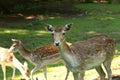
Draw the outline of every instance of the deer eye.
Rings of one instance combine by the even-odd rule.
[[[54,34],[55,33],[52,33],[52,37]]]
[[[65,33],[61,33],[64,35],[65,35]]]
[[[13,45],[13,47],[16,47],[18,45]]]
[[[26,72],[28,72],[29,74],[29,72],[28,68]]]

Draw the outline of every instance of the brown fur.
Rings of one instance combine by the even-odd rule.
[[[55,27],[55,32],[61,32],[63,29],[64,28],[58,27],[56,29]]]
[[[33,73],[35,73],[39,68],[43,68],[44,70],[44,75],[46,80],[47,80],[47,74],[46,76],[47,70],[46,72],[46,67],[48,64],[56,62],[61,61],[61,58],[59,54],[59,50],[58,47],[52,44],[40,47],[37,48],[31,51],[27,50],[24,46],[22,42],[19,40],[13,39],[13,41],[12,39],[13,43],[10,49],[8,50],[11,52],[15,52],[17,50],[21,53],[23,57],[35,64],[35,66],[33,70],[32,68],[31,75],[33,79]],[[67,75],[68,77],[69,72],[67,72],[66,79],[64,80],[67,80]]]
[[[65,36],[61,33],[63,32],[67,32],[66,31],[70,30],[71,26],[71,24],[66,24],[64,28],[60,27],[62,28],[58,27],[54,28],[50,25],[50,26],[48,25],[46,29],[49,31],[50,31],[49,28],[50,28],[54,31],[51,31],[53,35],[54,40],[54,44],[57,46],[59,46],[61,56],[65,63],[65,64],[69,70],[71,70],[73,74],[74,78],[74,80],[84,80],[84,75],[86,70],[90,69],[95,68],[99,75],[101,80],[105,80],[105,73],[103,69],[102,68],[101,64],[103,64],[104,67],[108,75],[108,79],[111,80],[112,80],[111,71],[111,67],[110,69],[112,59],[115,51],[115,41],[111,38],[105,35],[101,35],[93,37],[87,39],[82,41],[78,41],[69,46],[69,45],[66,44]],[[78,73],[80,73],[80,76],[78,76]]]
[[[79,55],[80,53],[81,56],[79,57],[83,59],[81,60],[84,60],[91,56],[98,54],[101,54],[98,52],[103,50],[107,53],[106,56],[107,54],[106,58],[110,58],[113,57],[115,49],[115,41],[112,39],[106,36],[100,35],[98,36],[96,36],[82,41],[78,41],[72,44],[70,47],[74,52],[74,54]],[[94,54],[95,53],[97,54]]]
[[[34,51],[32,51],[32,54],[39,55],[40,58],[42,59],[43,58],[51,55],[57,54],[59,50],[57,46],[53,45],[54,44],[46,45],[47,46],[39,47],[39,48],[37,48]],[[39,54],[40,54],[40,55]]]

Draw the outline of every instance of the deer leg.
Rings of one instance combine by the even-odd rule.
[[[67,68],[67,73],[65,79],[66,80],[67,80],[67,79],[69,75],[69,71],[70,72]]]
[[[45,80],[47,80],[47,68],[46,64],[43,68],[44,72]]]
[[[112,59],[108,59],[110,60],[106,60],[103,64],[106,70],[108,76],[108,80],[112,80],[112,74],[111,67],[110,69]]]
[[[15,74],[15,68],[13,67],[12,66],[13,70],[12,80],[14,80]]]
[[[100,80],[105,80],[105,73],[102,68],[101,66],[102,65],[98,66],[95,68],[98,73],[100,77]]]
[[[84,80],[85,71],[81,71],[80,74],[80,80]]]
[[[31,79],[33,80],[33,75],[41,66],[41,64],[37,64],[34,68],[33,70],[32,68],[31,75]]]
[[[4,80],[6,80],[6,68],[3,64],[1,67],[2,67],[3,74],[4,76]]]
[[[73,72],[73,74],[74,80],[79,80],[78,72]],[[80,80],[82,80],[81,78]]]

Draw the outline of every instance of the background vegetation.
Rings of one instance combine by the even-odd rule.
[[[9,0],[0,0],[0,12],[7,14],[11,14],[21,12],[19,13],[24,13],[25,15],[25,13],[29,14],[32,13],[33,15],[33,11],[35,11],[34,14],[45,13],[50,12],[48,11],[52,12],[57,13],[55,12],[60,13],[65,12],[67,9],[67,11],[71,11],[71,10],[75,9],[73,5],[73,3],[100,3],[115,4],[119,4],[120,2],[119,0],[11,0],[13,1]],[[72,8],[67,8],[70,7]]]
[[[114,4],[98,3],[100,4],[92,3],[86,3],[88,4],[80,3],[76,3],[72,4],[70,3],[66,6],[63,4],[59,4],[59,0],[58,2],[52,3],[45,3],[48,5],[44,5],[45,7],[41,13],[39,12],[41,11],[36,12],[39,8],[39,6],[41,10],[41,5],[43,8],[43,5],[37,3],[29,4],[27,2],[27,5],[23,4],[16,5],[10,9],[13,13],[9,14],[5,14],[5,9],[2,10],[0,14],[0,46],[7,48],[9,48],[10,47],[12,43],[11,39],[14,38],[22,40],[25,45],[25,47],[31,50],[36,49],[34,48],[46,45],[47,45],[53,42],[53,40],[51,34],[44,29],[45,24],[50,24],[54,26],[63,26],[68,23],[73,23],[73,25],[72,29],[68,32],[66,34],[67,41],[71,42],[71,43],[76,41],[79,40],[83,40],[92,36],[98,35],[101,34],[105,34],[111,37],[116,40],[117,45],[116,48],[119,52],[120,48],[120,26],[119,28],[120,22],[120,5],[118,4]],[[66,72],[66,70],[62,63],[56,63],[58,64],[53,64],[48,66],[48,76],[49,80],[63,80],[65,76]],[[95,71],[91,71],[86,73],[86,77],[91,77],[89,78],[90,80],[96,75]],[[24,59],[23,59],[19,53],[16,53],[15,55],[22,63],[26,60]],[[12,73],[12,69],[8,68],[7,72],[8,80],[10,79]],[[112,66],[112,70],[120,67],[120,64],[115,62]],[[19,75],[21,75],[19,71],[17,71],[16,75],[16,79],[20,78]],[[35,74],[40,74],[35,76],[44,76],[41,73],[42,69]],[[30,70],[35,66],[29,62],[29,66]],[[115,59],[117,58],[119,62],[119,54],[115,54]],[[84,0],[82,1],[89,2],[94,1],[92,0]],[[73,80],[73,79],[70,73],[70,75],[69,80]],[[4,74],[0,73],[0,78],[2,78]],[[39,0],[39,2],[43,2],[45,1]],[[57,5],[59,7],[56,7],[56,3]],[[33,1],[35,0],[31,0],[29,1]],[[23,11],[27,9],[27,11]],[[2,72],[1,70],[0,68],[0,72]],[[0,0],[3,1],[4,3],[4,0]],[[100,0],[97,2],[102,1]],[[15,2],[15,0],[12,1]],[[20,0],[18,1],[23,1],[21,0]],[[73,0],[72,0],[70,1],[75,1]],[[30,6],[28,7],[25,6]],[[58,73],[55,72],[57,71]],[[93,75],[90,74],[92,73]]]

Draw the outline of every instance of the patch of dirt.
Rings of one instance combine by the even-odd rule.
[[[78,17],[84,16],[84,13],[78,13],[68,14],[70,13],[65,14],[53,15],[54,14],[50,15],[38,14],[33,15],[35,14],[31,14],[27,15],[29,14],[23,14],[20,13],[16,14],[11,14],[7,15],[7,14],[3,16],[5,17],[0,17],[0,27],[4,28],[9,27],[16,23],[26,23],[30,22],[30,23],[34,21],[34,20],[38,18],[38,19],[43,20],[49,19],[60,18],[66,18],[67,17],[68,18],[75,17],[79,18]]]
[[[36,17],[37,16],[31,16],[33,15],[27,16],[25,16],[21,14],[16,15],[14,14],[10,15],[5,15],[5,17],[0,17],[0,27],[3,28],[9,28],[15,24],[19,24],[17,25],[21,24],[28,23],[31,22],[29,23],[33,22]],[[22,27],[22,26],[21,25],[21,27]]]
[[[5,17],[1,17],[0,20],[0,22],[7,22],[5,23],[9,22],[7,23],[11,22],[15,23],[16,22],[21,22],[19,23],[24,22],[28,21],[26,22],[31,21],[37,16],[28,15],[30,16],[25,16],[21,14],[16,14],[18,15],[14,14],[11,14],[13,15],[5,15]]]

